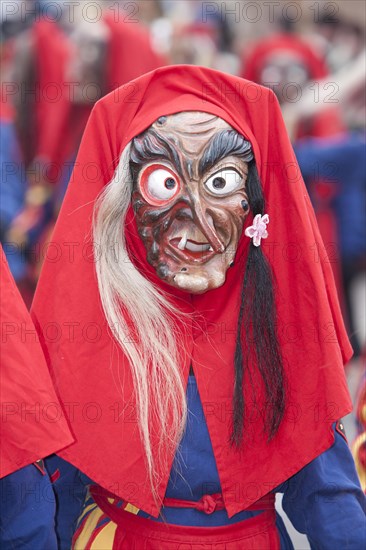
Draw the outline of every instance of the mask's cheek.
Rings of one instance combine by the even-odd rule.
[[[247,197],[244,193],[237,196],[235,201],[231,200],[226,204],[221,203],[219,207],[209,209],[216,230],[223,239],[225,243],[226,248],[237,248],[243,229],[244,222],[249,212],[244,210],[241,203]]]

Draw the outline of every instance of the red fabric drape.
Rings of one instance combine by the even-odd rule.
[[[40,279],[33,306],[33,316],[42,335],[45,324],[56,320],[59,325],[73,328],[72,335],[65,329],[56,344],[44,337],[43,342],[62,400],[77,403],[69,418],[77,441],[60,455],[79,467],[97,483],[143,510],[156,516],[158,511],[149,487],[142,446],[135,420],[132,380],[127,359],[116,347],[102,312],[93,262],[91,242],[91,220],[95,199],[112,177],[122,151],[131,139],[145,129],[160,116],[187,110],[204,111],[222,117],[251,142],[264,191],[270,221],[269,236],[261,246],[272,267],[276,281],[279,335],[289,384],[289,399],[285,418],[276,437],[269,444],[263,434],[261,414],[253,414],[247,428],[247,441],[237,453],[229,444],[234,376],[233,362],[240,290],[249,241],[244,235],[241,239],[235,264],[228,272],[226,283],[220,288],[198,296],[189,295],[164,284],[147,263],[143,244],[139,237],[130,210],[127,236],[131,253],[140,270],[164,292],[168,291],[177,308],[194,313],[194,321],[179,326],[182,341],[181,360],[182,371],[187,379],[190,361],[194,369],[217,464],[225,504],[230,516],[245,508],[292,475],[330,446],[334,440],[331,423],[351,411],[351,406],[343,366],[352,353],[343,325],[330,266],[324,257],[316,255],[316,243],[321,241],[315,218],[282,118],[278,103],[271,91],[248,81],[205,68],[181,65],[159,69],[133,81],[134,101],[130,102],[130,90],[127,86],[99,101],[89,120],[81,145],[75,168],[52,240],[62,252],[59,262],[46,261]],[[163,499],[170,472],[160,471],[159,495]],[[254,399],[247,383],[245,389],[247,404]],[[260,390],[257,396],[262,413],[265,406]],[[115,383],[123,379],[123,387]]]
[[[1,331],[0,378],[1,390],[1,436],[0,459],[0,477],[6,476],[14,471],[61,449],[73,442],[73,438],[69,430],[59,401],[55,392],[34,325],[17,289],[8,267],[2,248],[0,248],[1,264],[1,291],[0,295]]]

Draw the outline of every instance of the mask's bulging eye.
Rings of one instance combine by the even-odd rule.
[[[180,189],[180,184],[179,179],[176,174],[164,165],[155,164],[149,166],[144,170],[142,171],[139,184],[141,193],[147,202],[153,205],[162,205],[172,200],[178,193]]]
[[[205,185],[210,192],[211,193],[217,195],[225,195],[233,192],[241,188],[244,188],[244,180],[236,170],[230,169],[224,169],[211,176],[205,183]]]

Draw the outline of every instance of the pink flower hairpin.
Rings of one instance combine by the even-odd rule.
[[[254,218],[253,225],[246,228],[245,231],[245,235],[253,239],[253,245],[257,247],[260,246],[261,240],[268,237],[268,232],[266,227],[269,222],[269,218],[268,214],[260,215],[262,214],[257,214]]]

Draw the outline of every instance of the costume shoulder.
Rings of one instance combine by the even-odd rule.
[[[5,476],[54,452],[63,448],[72,443],[73,439],[62,413],[62,409],[55,391],[34,325],[13,280],[2,249],[1,250],[1,300],[0,304],[2,349],[0,365],[2,417],[1,421],[1,446],[0,477]]]

